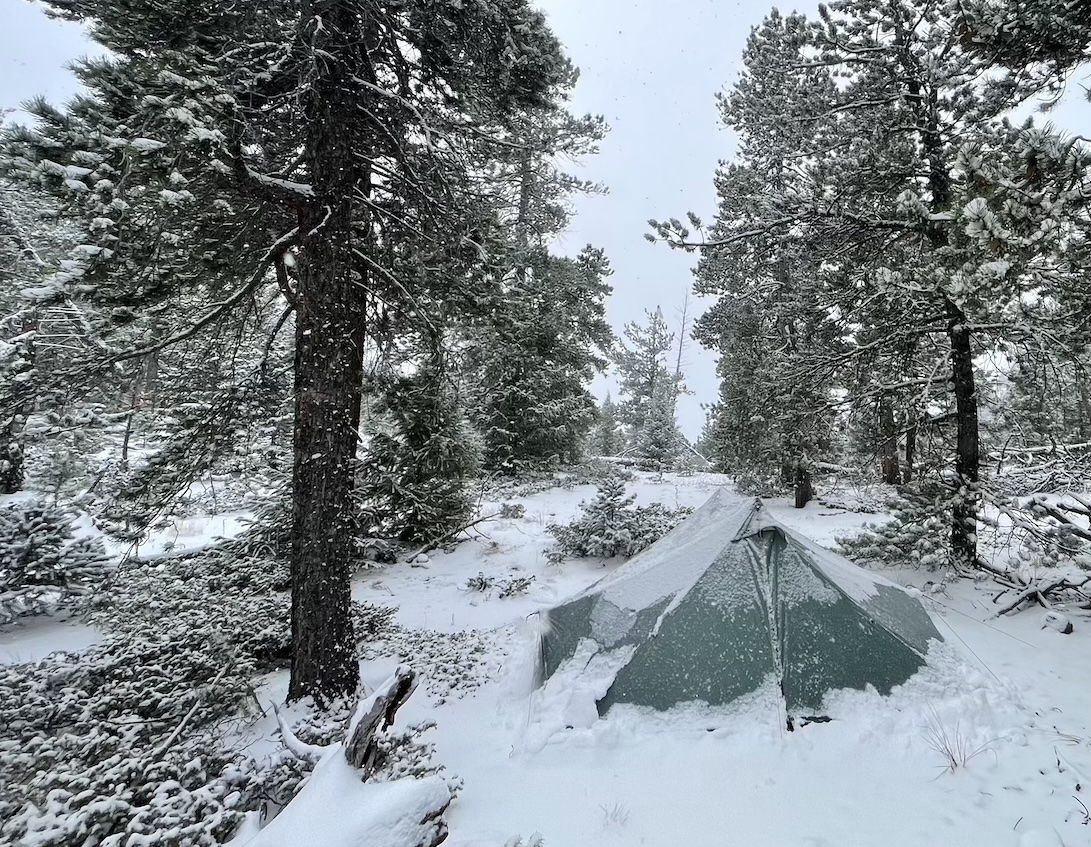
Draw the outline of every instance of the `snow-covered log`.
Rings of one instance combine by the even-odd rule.
[[[362,783],[360,773],[347,762],[339,744],[333,746],[325,758],[319,763],[301,791],[278,816],[249,840],[233,841],[232,847],[403,847],[434,847],[446,840],[447,828],[443,816],[451,799],[450,790],[441,777],[406,778],[388,782]]]
[[[324,747],[302,743],[281,720],[282,735],[290,752],[317,763],[306,784],[277,817],[251,837],[241,836],[231,842],[232,847],[437,847],[448,835],[444,815],[452,797],[446,782],[440,777],[405,778],[387,782],[365,782],[374,764],[375,740],[392,724],[396,711],[414,690],[415,674],[403,665],[358,706],[345,741]]]
[[[413,692],[416,684],[415,674],[406,666],[399,666],[393,675],[372,693],[368,699],[360,703],[352,720],[345,749],[346,760],[354,767],[360,769],[366,779],[375,768],[377,751],[376,740],[380,733],[390,727],[394,720],[397,711]]]

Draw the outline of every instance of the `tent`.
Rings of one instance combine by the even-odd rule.
[[[834,689],[874,687],[885,695],[922,667],[931,640],[943,641],[922,605],[899,586],[819,546],[773,520],[759,500],[742,504],[721,488],[691,516],[650,547],[575,598],[542,614],[540,670],[544,680],[574,656],[608,659],[618,670],[597,708],[601,716],[619,702],[665,709],[689,700],[722,705],[769,685],[778,686],[788,717],[820,709],[825,694]]]

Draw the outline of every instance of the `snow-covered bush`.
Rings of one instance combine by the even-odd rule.
[[[515,576],[502,580],[498,584],[499,591],[498,596],[501,599],[526,593],[536,578],[533,576]]]
[[[1055,567],[1071,563],[1091,570],[1091,548],[1079,523],[1086,510],[1078,501],[1068,504],[1045,495],[1017,498],[986,495],[986,506],[978,526],[979,543],[982,553],[1005,551],[1011,569]],[[861,566],[874,568],[892,565],[907,565],[935,570],[950,566],[949,537],[951,521],[950,491],[938,484],[926,484],[915,490],[903,488],[898,498],[889,505],[893,519],[881,525],[867,527],[857,535],[837,539],[840,551]]]
[[[525,505],[517,503],[502,503],[500,507],[499,517],[502,519],[512,520],[521,519],[526,516],[526,509]]]
[[[932,570],[947,568],[950,563],[949,541],[948,537],[951,520],[946,490],[937,485],[925,487],[916,492],[905,490],[897,500],[892,503],[892,521],[879,525],[868,525],[857,535],[837,538],[837,545],[841,553],[862,567],[879,568],[895,565],[922,567]]]
[[[419,673],[420,688],[435,698],[438,703],[450,698],[461,699],[488,681],[495,669],[488,661],[497,634],[475,630],[444,632],[432,630],[404,628],[393,622],[373,639],[366,640],[360,646],[361,659],[372,660],[393,658],[409,664]]]
[[[498,579],[479,572],[476,576],[468,579],[466,585],[467,590],[488,593],[494,588],[498,589],[497,598],[502,599],[526,593],[536,578],[532,576],[515,576],[504,579]]]
[[[62,847],[126,847],[139,844],[160,847],[201,847],[225,841],[246,811],[278,798],[285,802],[306,772],[280,762],[263,765],[221,749],[223,721],[244,716],[254,703],[252,681],[258,671],[285,666],[289,657],[289,601],[284,568],[273,559],[246,552],[243,544],[229,543],[201,554],[153,563],[129,563],[120,571],[109,596],[98,596],[90,614],[113,635],[107,642],[80,655],[58,654],[37,663],[0,668],[0,771],[5,778],[0,787],[0,843],[29,843]],[[357,634],[368,639],[380,638],[391,625],[392,610],[357,604],[353,609]]]
[[[62,509],[46,505],[34,498],[20,497],[0,504],[0,624],[20,616],[46,613],[74,595],[83,594],[99,586],[110,569],[109,559],[99,539],[76,536],[73,531],[73,517]]]
[[[479,572],[477,575],[468,579],[466,585],[467,590],[483,593],[487,592],[493,588],[496,581],[494,577],[486,576],[483,572]]]
[[[635,495],[625,496],[625,483],[618,478],[602,482],[594,500],[587,504],[581,504],[584,511],[578,519],[568,525],[551,525],[546,529],[558,541],[558,547],[547,554],[554,560],[575,557],[611,558],[617,556],[630,557],[651,545],[692,512],[689,508],[671,509],[660,503],[653,503],[647,506],[635,506]]]
[[[290,600],[287,570],[283,563],[260,556],[243,555],[231,543],[196,555],[158,561],[128,563],[110,596],[92,606],[91,616],[103,626],[136,638],[155,630],[176,632],[181,637],[226,642],[250,671],[261,672],[287,666],[290,660]],[[353,603],[353,621],[358,639],[377,638],[390,626],[394,609]]]
[[[559,488],[568,490],[585,485],[599,485],[608,480],[628,481],[634,478],[634,472],[617,461],[601,458],[592,458],[579,464],[556,471],[523,472],[520,476],[496,476],[486,481],[484,487],[486,495],[492,500],[503,500],[518,497],[525,497]]]
[[[248,673],[225,644],[213,644],[169,630],[139,638],[116,638],[81,655],[57,654],[36,664],[13,665],[0,669],[0,725],[6,729],[0,747],[0,769],[6,776],[0,787],[0,842],[91,847],[136,844],[159,845],[214,845],[231,833],[240,816],[240,783],[223,758],[208,754],[216,748],[207,735],[213,721],[242,709],[249,692]]]

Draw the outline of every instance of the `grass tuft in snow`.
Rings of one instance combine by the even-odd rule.
[[[964,769],[975,759],[986,752],[991,751],[995,754],[992,744],[988,742],[976,746],[962,731],[960,721],[955,723],[954,727],[949,727],[941,718],[935,709],[931,709],[928,715],[927,723],[924,730],[927,743],[943,760],[942,773],[954,773],[960,769]]]

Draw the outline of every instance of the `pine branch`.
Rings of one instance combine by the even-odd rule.
[[[107,360],[107,364],[116,364],[120,362],[143,357],[158,352],[192,337],[205,328],[222,318],[243,302],[264,283],[267,273],[284,254],[292,244],[298,232],[298,228],[294,228],[276,240],[259,262],[258,266],[245,284],[226,300],[218,304],[204,316],[185,329],[166,338],[156,344],[114,355]]]

